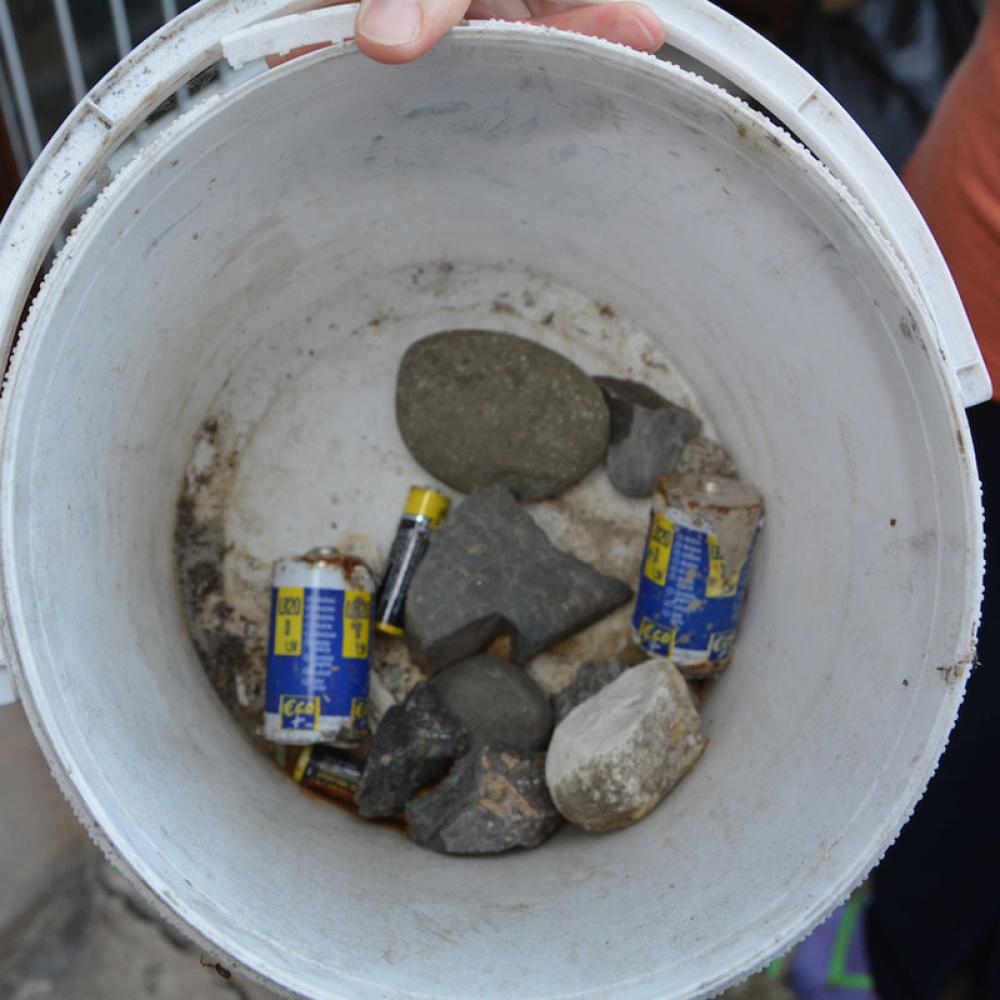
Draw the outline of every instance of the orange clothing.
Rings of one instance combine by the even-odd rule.
[[[935,236],[953,274],[993,380],[994,398],[1000,399],[1000,0],[990,0],[976,39],[946,89],[924,137],[904,171],[904,181]]]

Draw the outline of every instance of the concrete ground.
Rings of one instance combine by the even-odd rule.
[[[213,965],[197,948],[160,920],[91,844],[52,780],[19,706],[0,707],[0,791],[4,804],[0,812],[0,856],[5,862],[0,884],[0,996],[6,1000],[232,1000],[267,1000],[275,994]],[[727,1000],[796,1000],[785,988],[764,977],[759,977],[727,995]]]
[[[161,922],[102,857],[82,829],[52,779],[19,705],[0,708],[0,854],[4,866],[0,880],[0,996],[6,1000],[221,1000],[266,1000],[275,994],[235,977],[223,978],[199,950]]]

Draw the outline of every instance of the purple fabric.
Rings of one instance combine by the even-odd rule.
[[[866,908],[862,899],[856,899],[841,907],[823,924],[815,930],[791,956],[787,980],[788,985],[800,1000],[878,1000],[871,983],[869,966],[864,941],[864,913]],[[838,957],[837,940],[845,921],[853,922],[846,950]]]

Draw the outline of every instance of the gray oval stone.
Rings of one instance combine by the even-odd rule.
[[[396,413],[400,433],[413,456],[430,474],[463,493],[496,484],[507,486],[520,500],[535,500],[557,496],[581,479],[603,460],[609,440],[610,413],[599,385],[567,358],[525,338],[503,333],[470,330],[445,332],[424,338],[407,349],[397,374]]]
[[[539,686],[517,665],[492,655],[479,655],[457,663],[434,675],[429,681],[443,707],[463,728],[473,742],[522,751],[539,751],[547,746],[553,723],[552,709],[549,700]]]

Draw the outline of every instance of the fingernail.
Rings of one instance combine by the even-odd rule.
[[[659,47],[657,40],[642,18],[629,13],[618,20],[609,34],[612,36],[610,40],[652,51]]]
[[[361,9],[358,22],[358,30],[370,40],[384,46],[400,46],[414,41],[419,33],[422,23],[422,10],[416,0],[366,0]]]

